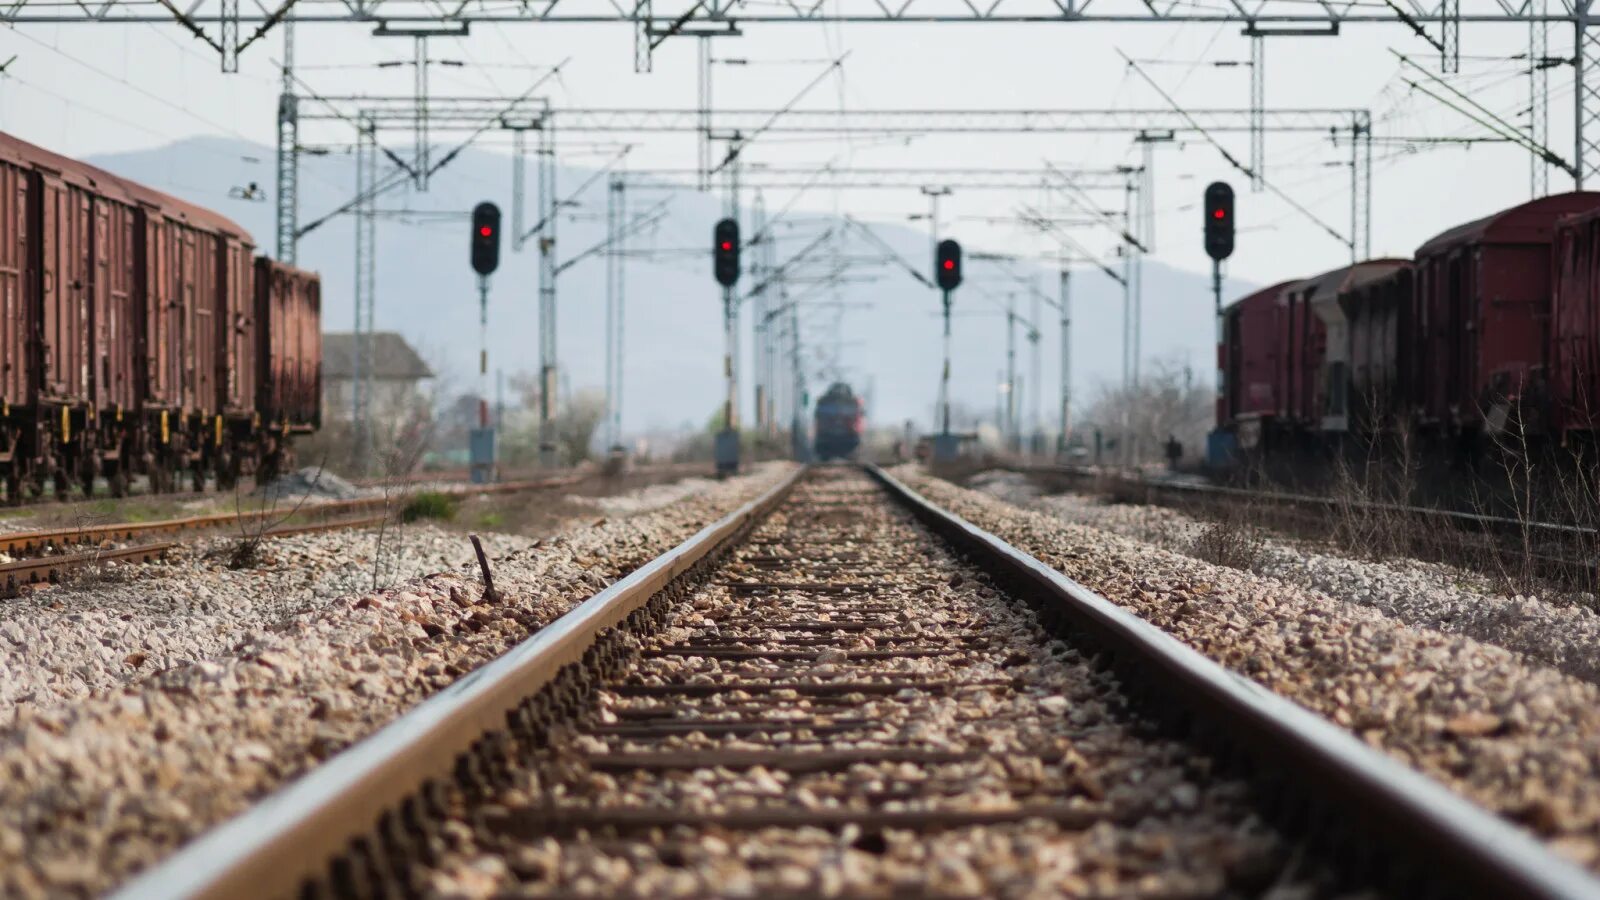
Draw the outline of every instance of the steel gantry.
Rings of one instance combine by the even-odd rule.
[[[978,5],[965,0],[834,0],[814,0],[756,5],[730,0],[483,0],[474,3],[444,4],[422,0],[198,0],[181,6],[164,0],[111,0],[90,4],[43,0],[16,0],[0,8],[0,23],[15,27],[48,24],[177,24],[217,52],[224,72],[237,71],[240,54],[278,27],[293,24],[366,24],[384,36],[467,35],[473,23],[622,24],[633,29],[635,70],[650,71],[653,51],[672,37],[698,37],[704,56],[711,37],[735,35],[755,25],[839,23],[914,24],[1121,24],[1238,23],[1252,40],[1252,106],[1261,107],[1263,37],[1337,34],[1350,25],[1401,25],[1437,51],[1443,72],[1458,72],[1461,50],[1460,33],[1462,25],[1528,25],[1530,54],[1537,69],[1544,61],[1548,27],[1571,28],[1574,95],[1574,179],[1580,189],[1600,173],[1600,34],[1596,33],[1594,0],[1388,0],[1383,4],[1307,3],[1302,0],[1254,0],[1209,6],[1173,0],[994,0]],[[1252,130],[1252,160],[1258,164],[1264,154],[1258,130]],[[1543,126],[1535,114],[1533,128]]]
[[[725,109],[709,114],[699,108],[551,108],[542,97],[510,102],[500,97],[430,97],[429,116],[435,130],[481,128],[485,119],[547,121],[545,131],[565,134],[702,133],[708,128],[739,143],[737,136],[764,133],[930,135],[976,133],[1037,135],[1044,137],[1086,133],[1125,133],[1144,145],[1198,135],[1214,142],[1217,134],[1297,133],[1326,135],[1348,140],[1351,148],[1351,208],[1348,234],[1323,227],[1348,247],[1353,259],[1370,255],[1372,119],[1369,110],[1358,108],[1258,108],[990,109],[942,110],[920,109]],[[944,182],[912,169],[760,170],[740,161],[736,151],[720,167],[729,187],[729,210],[736,208],[739,184],[770,189],[918,185]],[[317,111],[301,110],[299,121],[347,119],[346,109],[359,109],[377,122],[415,128],[416,97],[334,97],[324,98]],[[985,181],[993,188],[1028,188],[1026,170],[965,170],[963,180],[976,186]],[[661,179],[694,177],[698,186],[707,184],[709,171],[655,170]]]

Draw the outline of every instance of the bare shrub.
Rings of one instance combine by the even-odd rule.
[[[1214,564],[1247,572],[1254,572],[1263,563],[1267,547],[1267,541],[1259,529],[1240,518],[1230,517],[1205,524],[1193,540],[1188,555]]]
[[[240,534],[219,552],[231,569],[251,569],[262,563],[261,550],[269,533],[297,515],[311,495],[310,489],[298,498],[293,507],[281,516],[277,515],[280,492],[269,490],[263,484],[259,501],[253,504],[246,500],[241,487],[236,485],[234,491],[234,505]],[[325,470],[320,461],[311,484],[314,488]]]

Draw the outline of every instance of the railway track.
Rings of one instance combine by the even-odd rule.
[[[396,513],[394,497],[384,496],[310,504],[291,510],[261,510],[205,515],[147,522],[80,525],[0,534],[0,553],[21,558],[0,565],[0,597],[14,597],[24,586],[55,583],[71,571],[113,562],[147,562],[162,558],[178,543],[152,539],[225,529],[259,530],[262,537],[277,537],[303,533],[363,527],[381,523]],[[586,479],[590,474],[571,474],[553,477],[447,489],[443,492],[462,495],[511,494],[570,486]],[[313,522],[267,524],[286,517]]]
[[[1593,590],[1600,575],[1600,530],[1583,526],[1520,519],[1454,510],[1278,491],[1268,491],[1097,470],[1079,466],[1031,464],[1008,467],[1023,473],[1097,485],[1126,500],[1181,509],[1247,507],[1251,517],[1295,534],[1328,537],[1334,524],[1361,519],[1391,524],[1404,521],[1413,527],[1383,537],[1406,545],[1404,549],[1419,556],[1497,572],[1508,570],[1525,571],[1557,584]]]
[[[507,896],[748,893],[941,893],[1258,894],[1278,884],[1321,894],[1354,887],[1406,895],[1555,897],[1600,896],[1600,884],[1517,830],[1300,708],[1234,675],[1015,549],[935,507],[886,476],[838,469],[804,472],[636,571],[496,660],[124,887],[121,898],[453,893],[464,889]]]

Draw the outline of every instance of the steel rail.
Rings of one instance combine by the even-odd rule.
[[[231,820],[209,832],[111,895],[119,900],[157,900],[295,895],[305,880],[321,875],[329,856],[372,829],[380,813],[433,778],[447,775],[456,759],[486,733],[505,729],[508,713],[550,681],[566,665],[578,662],[604,631],[616,625],[700,561],[731,544],[782,501],[805,470],[799,468],[769,490],[587,600],[499,658],[457,680],[382,729]]]
[[[879,468],[867,467],[880,484],[928,527],[989,571],[1021,586],[1024,595],[1064,614],[1152,683],[1260,762],[1277,764],[1295,776],[1293,786],[1346,815],[1342,822],[1359,835],[1380,835],[1390,843],[1387,853],[1464,896],[1600,898],[1600,881],[1550,852],[1534,838],[1444,787],[1361,743],[1356,737],[1215,662],[982,529],[938,507]],[[112,895],[115,900],[288,895],[324,872],[331,859],[374,828],[382,813],[446,773],[484,736],[507,729],[508,716],[569,664],[578,663],[601,636],[703,559],[734,544],[784,499],[805,470],[798,470],[770,490],[585,602],[500,658],[457,681],[384,728],[242,814],[207,833]]]
[[[1374,832],[1404,851],[1395,854],[1435,879],[1452,883],[1459,896],[1539,898],[1600,898],[1600,881],[1583,869],[1555,855],[1531,835],[1366,744],[1347,731],[1249,679],[1229,671],[1167,633],[984,530],[939,507],[876,466],[867,470],[937,533],[978,560],[998,568],[1121,655],[1141,676],[1180,696],[1197,719],[1224,726],[1220,732],[1250,752],[1260,752],[1256,762],[1274,764],[1296,776],[1293,784],[1344,815],[1343,824],[1355,833]]]
[[[146,522],[72,526],[22,531],[0,534],[0,551],[9,555],[41,553],[45,550],[108,541],[126,541],[154,534],[173,534],[282,517],[321,517],[380,509],[395,501],[396,497],[384,496],[306,504],[295,510],[260,510],[214,514]],[[484,485],[439,487],[437,492],[463,496],[512,493],[561,487],[577,483],[591,476],[586,473],[540,479]]]
[[[97,550],[78,553],[28,559],[0,564],[0,597],[12,597],[24,586],[59,582],[61,576],[72,570],[120,561],[147,562],[162,558],[176,545],[170,541],[109,550]]]
[[[1562,537],[1600,537],[1600,529],[1539,521],[1524,521],[1506,517],[1438,508],[1364,500],[1341,500],[1333,497],[1287,492],[1262,491],[1219,485],[1153,479],[1116,472],[1104,472],[1077,465],[1015,465],[1019,471],[1085,478],[1112,477],[1127,485],[1147,490],[1263,501],[1284,506],[1305,506],[1331,510],[1343,506],[1374,512],[1396,513],[1415,518],[1434,518],[1486,530],[1526,532],[1531,534]]]
[[[59,584],[63,575],[79,569],[92,568],[113,562],[146,563],[165,558],[168,552],[179,545],[174,542],[156,542],[111,549],[99,549],[67,554],[34,557],[0,564],[0,598],[15,598],[23,587],[44,584]],[[388,520],[388,514],[382,514],[304,524],[280,525],[268,528],[257,536],[263,538],[278,538],[319,532],[375,526]]]

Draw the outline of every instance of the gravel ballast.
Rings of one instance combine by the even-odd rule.
[[[1553,598],[1498,593],[1486,577],[1441,564],[1401,558],[1378,561],[1352,558],[1259,534],[1254,537],[1259,554],[1252,571],[1311,589],[1346,602],[1367,606],[1401,622],[1463,636],[1505,648],[1589,682],[1600,683],[1600,615],[1589,607]],[[1190,556],[1210,523],[1166,507],[1138,504],[1105,504],[1083,494],[1041,495],[1026,475],[998,470],[971,479],[970,486],[1013,504],[1056,515],[1067,521],[1106,530]]]
[[[202,640],[167,648],[174,657],[189,653],[209,657],[51,709],[18,704],[0,739],[0,896],[86,896],[102,892],[268,792],[372,731],[434,691],[501,653],[623,574],[658,555],[783,477],[789,467],[775,463],[679,499],[670,508],[574,529],[548,540],[503,536],[486,539],[501,601],[481,603],[482,586],[463,535],[413,527],[406,541],[416,541],[404,565],[429,574],[380,591],[354,594],[300,610],[260,603],[285,587],[267,578],[254,593],[243,583],[215,586],[202,614],[219,616],[226,653],[210,653]],[[360,565],[348,555],[318,579],[334,592],[344,576],[352,589],[370,584],[371,559]],[[159,578],[131,578],[117,590],[148,589],[188,575],[163,571]],[[228,605],[257,607],[262,614],[246,627],[222,609]],[[266,566],[272,578],[295,578],[293,556]],[[90,620],[57,610],[59,628],[84,627]],[[105,623],[113,631],[138,627],[119,612]],[[347,533],[315,536],[330,547],[351,543]],[[128,643],[107,648],[114,662],[136,643],[127,631]],[[78,653],[76,645],[58,641],[61,653]],[[185,617],[164,606],[159,616]]]
[[[1371,608],[1279,579],[1217,566],[1100,529],[1066,523],[1054,516],[1022,509],[904,467],[896,473],[938,503],[999,536],[1169,632],[1219,662],[1304,705],[1549,841],[1556,850],[1595,870],[1600,865],[1600,689],[1498,647],[1428,628],[1408,626]]]
[[[700,588],[685,596],[627,665],[604,682],[577,720],[552,728],[550,745],[483,804],[456,797],[442,863],[413,875],[424,894],[457,897],[937,896],[942,897],[1104,896],[1165,898],[1263,894],[1276,885],[1286,898],[1315,885],[1318,866],[1259,820],[1250,786],[1216,772],[1189,746],[1166,736],[1132,710],[1115,676],[1041,628],[1032,613],[938,541],[861,472],[828,468],[813,473]]]
[[[461,531],[424,522],[401,524],[398,519],[407,495],[394,495],[390,523],[384,528],[347,529],[271,538],[262,543],[259,560],[235,569],[230,559],[245,531],[188,539],[158,565],[108,566],[73,574],[65,585],[43,589],[0,603],[0,724],[10,720],[19,704],[47,708],[100,693],[158,671],[187,665],[225,652],[249,636],[315,610],[340,597],[449,569],[473,558],[469,542]],[[523,502],[546,512],[536,521],[534,535],[559,532],[580,523],[652,513],[714,489],[716,481],[693,477],[609,495],[539,493],[468,500],[468,504]],[[532,538],[488,533],[481,535],[489,548],[522,549],[534,544]]]

